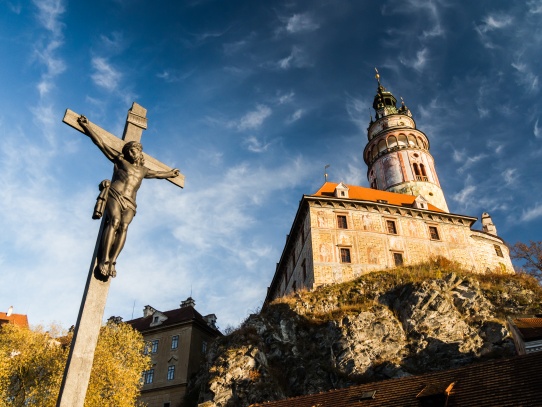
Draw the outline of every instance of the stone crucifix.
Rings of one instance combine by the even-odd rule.
[[[111,278],[116,276],[116,261],[125,243],[128,226],[136,213],[136,194],[144,178],[159,178],[166,179],[180,187],[184,188],[184,176],[176,169],[172,169],[143,152],[140,142],[142,131],[147,128],[146,109],[134,102],[129,111],[122,140],[97,126],[84,117],[68,109],[65,114],[63,122],[88,136],[107,158],[114,163],[114,173],[111,181],[102,181],[100,188],[101,192],[98,198],[93,218],[103,217],[88,275],[80,309],[56,407],[83,407],[90,376],[96,346],[105,308]]]

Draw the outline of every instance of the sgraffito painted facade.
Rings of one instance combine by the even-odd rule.
[[[429,141],[426,135],[417,129],[409,109],[403,103],[400,109],[395,108],[396,99],[381,85],[377,74],[378,87],[373,106],[376,113],[376,121],[371,120],[368,130],[368,143],[364,151],[364,159],[368,166],[367,175],[371,188],[327,182],[313,195],[303,196],[275,274],[267,293],[266,302],[301,289],[312,289],[319,286],[351,280],[365,273],[405,264],[416,264],[441,255],[459,263],[466,269],[476,273],[494,272],[514,273],[506,243],[499,237],[488,213],[482,215],[482,230],[471,229],[478,218],[450,213],[436,173],[434,160],[429,151]]]

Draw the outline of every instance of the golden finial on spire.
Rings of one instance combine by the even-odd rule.
[[[376,73],[375,78],[376,78],[379,85],[380,85],[380,76],[376,67],[375,66],[375,71]]]

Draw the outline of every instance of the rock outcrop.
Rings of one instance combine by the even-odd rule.
[[[204,407],[247,406],[253,403],[319,392],[363,382],[392,378],[461,366],[483,359],[514,355],[514,346],[506,328],[505,317],[511,314],[539,313],[541,309],[542,290],[533,280],[520,276],[480,276],[429,266],[425,269],[410,268],[396,271],[367,274],[355,281],[295,295],[270,304],[259,314],[253,314],[235,331],[214,343],[207,356],[206,369],[190,383],[193,404]]]

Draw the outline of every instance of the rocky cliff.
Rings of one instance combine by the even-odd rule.
[[[252,315],[236,330],[213,344],[208,354],[205,369],[190,385],[189,405],[206,407],[247,406],[253,403],[318,392],[364,382],[451,368],[490,358],[514,355],[514,346],[506,327],[505,316],[541,313],[542,289],[534,280],[522,275],[475,275],[467,273],[442,261],[389,271],[368,274],[352,282],[322,288],[312,292],[301,292],[268,305],[261,313]]]

